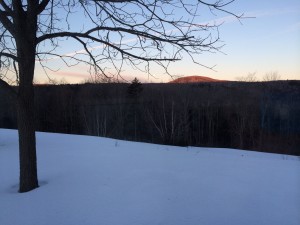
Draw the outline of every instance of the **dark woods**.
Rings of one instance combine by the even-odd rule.
[[[236,148],[289,154],[300,155],[300,81],[284,81],[255,83],[235,82],[184,84],[141,84],[137,80],[129,84],[112,83],[101,84],[35,86],[36,106],[36,129],[41,131],[93,135],[121,139],[184,146],[203,146]],[[7,128],[16,128],[16,115],[10,113],[15,111],[12,103],[6,98],[2,98],[0,104],[0,126]]]

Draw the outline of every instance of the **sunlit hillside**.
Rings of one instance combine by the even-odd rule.
[[[169,82],[170,83],[189,83],[206,82],[223,82],[226,80],[222,80],[214,79],[209,77],[203,76],[187,76],[179,78],[178,78]]]

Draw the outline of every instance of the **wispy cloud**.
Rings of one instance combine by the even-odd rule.
[[[89,77],[89,74],[87,73],[74,72],[70,71],[56,71],[58,72],[53,72],[53,75],[61,76],[66,77],[83,78],[85,78]]]
[[[290,14],[300,13],[300,9],[288,8],[284,9],[277,9],[265,10],[253,11],[244,13],[245,17],[254,17],[258,18],[263,17],[267,17],[283,15]]]
[[[73,57],[80,54],[85,54],[88,52],[84,49],[83,49],[72,52],[66,53],[61,55],[61,57],[57,56],[53,57],[51,57],[41,60],[36,60],[37,62],[42,61],[48,61],[57,60],[61,58],[62,57]],[[105,46],[105,44],[101,44],[96,46],[87,48],[88,51],[92,52],[94,50],[99,49],[103,49]],[[120,43],[124,44],[133,42],[137,41],[137,38],[135,38],[131,39],[124,40]],[[113,43],[113,44],[117,45],[121,44],[118,42]]]
[[[227,16],[213,20],[201,23],[202,24],[218,24],[216,25],[223,24],[240,22],[243,22],[244,19],[253,18],[269,17],[276,16],[284,15],[289,14],[298,14],[300,13],[300,9],[295,9],[287,8],[285,9],[276,9],[266,10],[250,11],[241,13],[237,13],[237,15],[243,15],[241,19],[239,21],[236,17],[232,16]]]

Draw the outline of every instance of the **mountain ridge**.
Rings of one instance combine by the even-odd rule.
[[[214,79],[209,77],[203,76],[198,76],[195,75],[191,76],[181,77],[174,80],[167,82],[170,83],[190,83],[207,82],[225,82],[228,80],[224,80]]]

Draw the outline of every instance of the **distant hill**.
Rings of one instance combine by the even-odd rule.
[[[223,82],[226,80],[220,80],[207,77],[203,76],[185,76],[187,77],[182,77],[169,82],[170,83],[190,83],[207,82]]]

